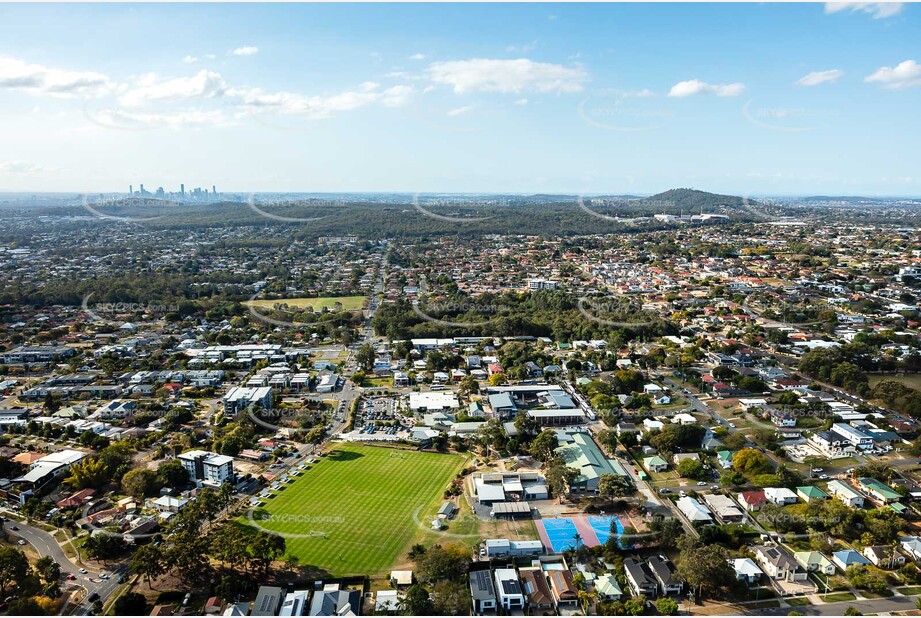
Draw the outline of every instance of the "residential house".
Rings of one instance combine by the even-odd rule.
[[[892,569],[904,565],[906,561],[906,557],[890,545],[872,545],[863,547],[863,555],[875,566],[886,569]]]
[[[657,456],[650,457],[643,459],[643,465],[649,472],[661,472],[668,469],[668,462],[656,455]]]
[[[674,566],[669,559],[662,555],[648,557],[647,563],[650,570],[659,584],[659,589],[663,595],[680,594],[683,589],[684,582],[677,577],[676,570]]]
[[[899,541],[901,549],[914,561],[921,561],[921,537],[915,536],[910,536],[906,537],[901,537]]]
[[[764,488],[764,494],[769,501],[775,504],[782,506],[797,503],[797,497],[796,493],[789,489],[784,487],[770,487],[768,488]]]
[[[497,603],[494,584],[489,570],[470,571],[469,578],[469,585],[471,593],[473,612],[476,615],[481,615],[486,612],[494,612],[497,608]]]
[[[721,523],[735,523],[742,522],[745,518],[745,514],[730,497],[720,494],[707,494],[702,497],[712,512]]]
[[[762,569],[750,558],[739,558],[735,559],[727,559],[735,571],[737,579],[746,583],[750,586],[758,584],[763,573]]]
[[[624,560],[624,566],[625,574],[628,584],[633,596],[645,595],[650,598],[655,598],[659,585],[646,563],[631,557]]]
[[[676,505],[679,509],[690,522],[694,524],[712,524],[714,523],[709,510],[695,499],[689,496],[678,498]]]
[[[737,496],[738,502],[744,507],[746,511],[752,512],[760,510],[761,507],[768,502],[767,498],[764,491],[755,490],[742,492]]]
[[[809,502],[813,500],[828,500],[830,496],[818,487],[814,486],[802,486],[796,488],[796,495],[805,502]]]
[[[862,508],[864,505],[865,497],[845,483],[836,479],[829,482],[827,486],[828,493],[853,508]]]
[[[526,601],[523,589],[514,568],[499,568],[494,571],[494,576],[498,595],[499,605],[505,610],[524,609]]]
[[[861,477],[856,480],[860,489],[876,501],[884,505],[900,501],[902,496],[893,489],[877,479],[869,477]]]
[[[781,546],[757,546],[752,549],[756,560],[766,574],[773,579],[791,582],[808,580],[808,574],[805,568],[798,564],[790,554]]]
[[[794,553],[795,560],[809,572],[817,572],[832,576],[836,571],[834,563],[823,554],[817,551],[803,551]]]
[[[849,566],[856,565],[867,565],[871,563],[864,555],[852,549],[847,549],[838,551],[832,553],[832,561],[844,572]]]
[[[519,568],[519,575],[524,592],[527,598],[528,606],[531,610],[544,610],[554,608],[554,598],[551,591],[543,570],[539,567]]]
[[[279,616],[278,611],[282,603],[283,597],[283,592],[282,588],[273,586],[263,586],[259,587],[250,616]]]
[[[604,601],[613,600],[619,600],[623,597],[623,592],[614,575],[610,573],[604,573],[596,578],[594,583],[595,591],[598,595],[599,599]]]
[[[847,438],[833,430],[814,432],[806,441],[817,449],[825,456],[833,459],[847,457],[855,453],[856,449]]]
[[[573,581],[572,571],[565,569],[561,570],[553,570],[545,571],[555,603],[556,607],[575,606],[578,602],[578,590]]]

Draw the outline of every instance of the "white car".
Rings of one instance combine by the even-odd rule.
[[[79,571],[82,574],[86,574],[89,572],[84,568],[80,568]]]
[[[698,487],[703,487],[707,485],[707,483],[703,481],[700,481],[696,483]]]
[[[110,575],[108,574],[104,574],[100,575],[100,577],[101,579],[106,580],[110,578]]]
[[[27,542],[23,539],[20,539],[18,542],[19,545],[25,545],[26,543]]]

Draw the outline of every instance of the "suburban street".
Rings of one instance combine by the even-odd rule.
[[[98,594],[101,601],[105,605],[110,597],[120,585],[118,581],[121,575],[126,574],[129,570],[124,566],[119,566],[110,571],[105,572],[111,577],[104,579],[98,577],[104,573],[89,571],[85,574],[80,572],[80,568],[71,561],[56,540],[49,533],[30,525],[12,520],[6,520],[3,525],[5,532],[12,537],[17,537],[23,539],[37,551],[41,557],[50,556],[61,568],[62,576],[73,575],[75,579],[70,581],[86,590],[83,601],[74,613],[78,615],[87,615],[90,611],[92,603],[88,602],[87,598],[94,593]],[[15,526],[19,530],[12,530]]]

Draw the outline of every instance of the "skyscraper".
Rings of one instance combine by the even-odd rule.
[[[184,183],[181,183],[180,188],[180,193],[183,198],[185,197],[185,194]]]

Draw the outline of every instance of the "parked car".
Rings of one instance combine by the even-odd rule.
[[[665,494],[670,493],[670,489],[668,488],[661,488],[659,491],[660,494]]]

